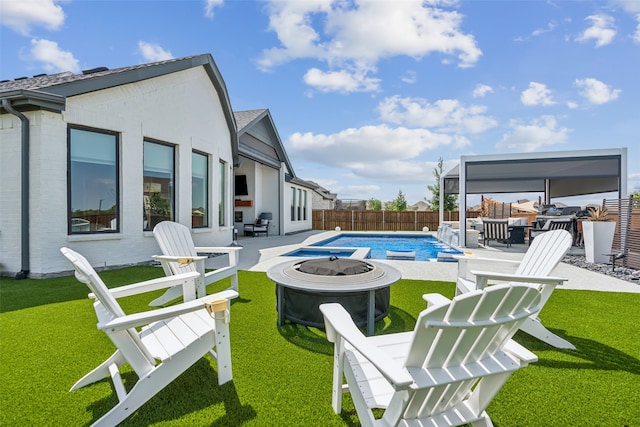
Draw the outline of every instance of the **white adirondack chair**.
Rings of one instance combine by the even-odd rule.
[[[161,250],[164,255],[154,255],[153,258],[161,263],[164,271],[167,276],[193,271],[199,272],[200,276],[196,283],[196,293],[185,296],[183,290],[178,287],[171,288],[160,297],[152,301],[149,305],[154,306],[161,306],[183,296],[185,301],[197,298],[206,297],[206,286],[230,276],[231,284],[230,289],[238,291],[238,279],[237,272],[238,252],[243,248],[239,247],[196,247],[191,236],[190,230],[184,225],[169,221],[163,221],[156,225],[153,230],[154,236]],[[205,273],[205,261],[209,256],[198,254],[228,254],[229,265]]]
[[[428,294],[429,307],[419,314],[414,331],[367,337],[360,332],[345,309],[338,303],[324,304],[319,307],[325,318],[327,337],[334,345],[334,363],[332,405],[335,412],[341,413],[342,393],[350,392],[362,426],[450,426],[471,423],[476,426],[492,426],[491,421],[485,410],[494,397],[513,372],[537,360],[537,356],[510,339],[523,321],[539,310],[540,295],[536,288],[526,285],[498,285],[482,290],[460,295],[450,300],[439,294]],[[371,408],[385,408],[382,418],[376,420]],[[347,381],[343,385],[343,374]]]
[[[118,303],[116,298],[152,291],[178,285],[184,288],[193,287],[199,273],[191,272],[147,281],[112,289],[108,289],[84,256],[68,248],[62,248],[61,252],[74,266],[76,278],[90,288],[98,321],[97,327],[106,333],[118,349],[109,358],[73,385],[70,392],[110,376],[119,400],[117,405],[95,422],[94,426],[115,426],[131,414],[206,354],[210,353],[217,361],[218,383],[223,384],[232,379],[231,354],[229,336],[229,299],[237,297],[237,291],[226,290],[203,299],[194,300],[166,308],[126,315]],[[128,394],[120,377],[119,367],[125,363],[129,364],[137,374],[138,380]]]
[[[541,294],[541,308],[545,305],[556,287],[562,284],[568,279],[564,278],[549,276],[572,246],[572,235],[564,230],[552,230],[542,234],[533,241],[521,261],[469,256],[455,256],[458,260],[458,269],[457,290],[458,294],[477,289],[482,289],[488,285],[488,281],[503,281],[512,283],[516,282],[536,284]],[[549,331],[541,322],[537,315],[533,315],[520,327],[523,331],[557,348],[576,350],[574,346],[566,340]],[[496,271],[476,270],[468,271],[468,266],[470,262],[481,263],[484,268],[495,266]],[[514,274],[499,272],[500,265],[518,266]],[[475,276],[475,281],[467,278],[468,272]]]

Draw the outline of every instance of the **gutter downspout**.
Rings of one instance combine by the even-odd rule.
[[[29,144],[30,140],[29,127],[29,119],[23,114],[14,109],[8,99],[2,99],[2,107],[6,110],[20,119],[22,123],[21,132],[21,227],[21,270],[15,275],[15,279],[19,280],[27,278],[30,270],[30,255],[29,232],[30,227],[29,220],[29,201],[30,197],[29,188],[29,177],[30,173],[29,166]]]

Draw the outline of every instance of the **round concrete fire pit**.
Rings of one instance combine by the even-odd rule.
[[[268,270],[267,275],[276,285],[278,325],[283,325],[285,320],[314,327],[324,328],[324,319],[318,307],[322,303],[335,302],[341,303],[351,315],[358,326],[367,326],[367,334],[372,335],[375,321],[383,318],[389,313],[390,286],[401,278],[400,272],[391,266],[367,260],[331,257],[303,260],[297,259],[276,265]]]

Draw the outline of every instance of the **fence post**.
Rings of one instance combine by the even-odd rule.
[[[352,209],[351,214],[351,230],[353,231],[355,230],[354,225],[354,212]]]

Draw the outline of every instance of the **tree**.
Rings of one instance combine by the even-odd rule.
[[[433,171],[436,183],[435,185],[431,185],[427,186],[427,187],[432,194],[431,200],[424,199],[429,202],[433,211],[440,211],[440,179],[443,173],[443,159],[439,158],[437,167]],[[458,196],[453,194],[445,194],[444,199],[444,211],[454,211],[457,207],[457,200]]]
[[[374,198],[370,198],[368,201],[368,205],[367,209],[370,210],[378,211],[382,209],[382,202],[379,200]]]
[[[406,211],[407,209],[407,203],[406,198],[402,190],[399,190],[397,197],[392,201],[387,203],[386,205],[386,209],[392,211]]]

